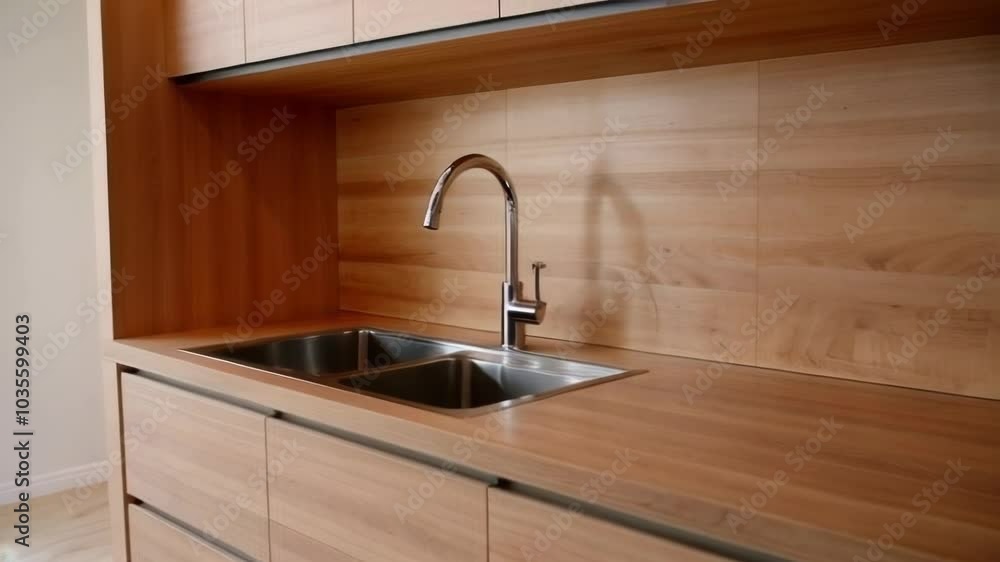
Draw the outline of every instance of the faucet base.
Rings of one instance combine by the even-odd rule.
[[[540,324],[544,319],[547,303],[534,301],[525,301],[521,299],[522,289],[521,283],[514,285],[505,281],[502,286],[502,346],[506,349],[523,349],[525,344],[526,336],[525,324]]]

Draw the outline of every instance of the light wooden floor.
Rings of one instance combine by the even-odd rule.
[[[62,493],[35,499],[31,503],[31,526],[30,549],[14,544],[17,534],[13,527],[14,522],[13,505],[0,506],[0,562],[107,562],[111,561],[108,506],[105,486],[95,487],[88,499],[75,506],[73,514],[64,506]]]

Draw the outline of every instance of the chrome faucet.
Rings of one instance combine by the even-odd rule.
[[[509,349],[522,349],[525,342],[525,324],[540,324],[544,319],[546,307],[540,296],[540,273],[546,264],[535,261],[532,265],[535,284],[535,301],[526,301],[523,297],[523,287],[518,274],[518,201],[510,176],[496,160],[480,154],[472,154],[461,157],[450,165],[439,178],[431,195],[423,224],[425,229],[438,230],[444,197],[456,178],[470,169],[482,169],[491,173],[500,182],[506,201],[506,265],[505,280],[502,286],[502,312],[501,329],[502,347]]]

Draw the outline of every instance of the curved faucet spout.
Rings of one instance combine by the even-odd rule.
[[[491,173],[500,183],[509,209],[517,210],[517,197],[510,176],[500,163],[490,157],[479,154],[470,154],[459,158],[445,169],[439,178],[432,193],[424,220],[424,227],[433,230],[438,230],[444,197],[452,184],[461,174],[472,169],[482,169]]]
[[[479,154],[470,154],[459,158],[446,168],[439,178],[430,197],[423,224],[424,228],[431,230],[438,230],[445,196],[456,179],[466,171],[474,169],[480,169],[490,172],[500,183],[506,202],[506,243],[507,263],[505,281],[517,288],[518,280],[518,230],[517,226],[518,208],[518,201],[511,177],[502,165],[492,158]]]
[[[505,281],[502,288],[502,297],[503,309],[501,330],[502,344],[505,348],[522,348],[525,340],[524,323],[539,324],[544,319],[546,304],[536,295],[536,301],[526,301],[522,294],[522,285],[518,279],[518,202],[511,178],[502,165],[492,158],[479,154],[472,154],[461,157],[454,162],[442,173],[435,186],[430,198],[423,223],[424,228],[436,231],[439,227],[444,198],[450,187],[461,174],[472,169],[482,169],[491,173],[500,183],[506,202],[506,270]],[[539,277],[541,268],[545,264],[535,263],[535,281],[536,293],[540,293]]]

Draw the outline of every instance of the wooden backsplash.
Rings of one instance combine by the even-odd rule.
[[[987,37],[766,61],[509,90],[484,78],[480,93],[340,110],[337,117],[341,308],[411,319],[417,332],[425,321],[497,331],[503,263],[503,205],[499,186],[485,174],[471,173],[450,191],[439,232],[423,231],[420,221],[435,178],[455,157],[478,151],[504,162],[515,179],[521,205],[522,273],[536,258],[548,263],[541,292],[550,309],[544,325],[528,329],[532,335],[1000,399],[1000,274],[989,267],[1000,250],[1000,37]]]

